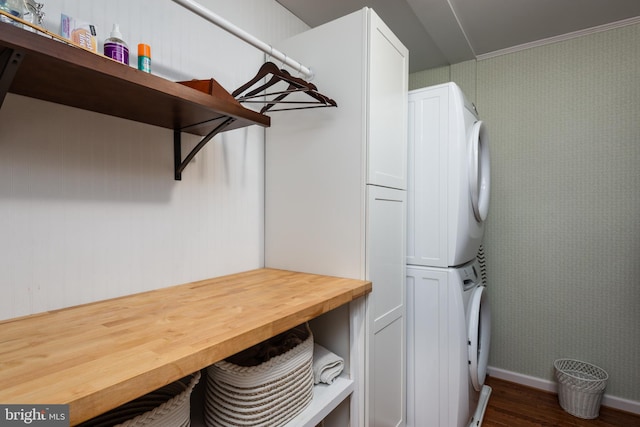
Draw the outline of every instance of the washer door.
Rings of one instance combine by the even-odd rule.
[[[476,121],[472,127],[469,143],[469,178],[471,202],[475,218],[480,223],[486,220],[488,214],[490,194],[490,161],[487,132],[483,121]]]
[[[473,386],[476,391],[480,391],[483,385],[485,380],[488,362],[490,342],[491,317],[489,301],[486,292],[485,286],[477,286],[471,296],[467,315],[468,323],[468,355],[470,375]]]

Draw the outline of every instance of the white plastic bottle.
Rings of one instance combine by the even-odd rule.
[[[22,0],[22,12],[23,14],[22,19],[27,22],[31,24],[35,24],[36,20],[34,13],[34,9],[31,8],[30,5],[35,7],[33,3],[26,0]],[[34,32],[34,29],[28,25],[23,25],[23,29]]]
[[[104,47],[104,55],[124,64],[129,65],[129,53],[128,46],[122,38],[122,34],[120,32],[118,24],[114,24],[110,37],[105,40]]]

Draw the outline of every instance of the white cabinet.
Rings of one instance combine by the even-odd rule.
[[[347,313],[342,310],[326,314],[312,325],[317,341],[347,359],[346,375],[354,380],[354,389],[349,402],[325,420],[325,426],[401,426],[405,424],[404,275],[405,257],[408,51],[372,10],[366,8],[281,42],[276,47],[310,67],[316,73],[313,81],[322,93],[336,100],[339,107],[273,113],[271,127],[267,129],[266,145],[265,234],[265,265],[269,267],[372,280],[373,291],[364,303],[352,303]]]
[[[408,52],[376,15],[372,13],[369,28],[369,71],[368,112],[368,148],[367,155],[368,175],[367,184],[407,190],[407,143],[399,144],[399,138],[406,142],[407,134],[407,106]]]
[[[449,217],[453,215],[448,209],[447,198],[449,193],[448,186],[449,151],[443,147],[450,131],[450,123],[448,90],[444,88],[427,92],[419,99],[416,94],[409,98],[409,123],[408,148],[410,161],[408,165],[408,231],[407,264],[416,265],[448,267],[449,263],[448,255]]]
[[[373,290],[370,296],[369,325],[369,360],[368,375],[370,396],[368,400],[370,422],[370,426],[391,426],[404,425],[405,403],[405,320],[406,316],[405,299],[405,283],[398,284],[398,275],[405,275],[403,261],[397,256],[404,253],[405,238],[404,217],[406,213],[406,192],[377,186],[368,186],[367,267],[368,277],[373,283]]]

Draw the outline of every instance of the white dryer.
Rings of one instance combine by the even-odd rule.
[[[475,260],[457,268],[407,267],[407,427],[465,427],[481,425],[491,391],[484,383],[487,367],[490,342],[490,306],[481,275],[481,269],[479,261]]]
[[[490,163],[488,141],[485,124],[478,118],[475,106],[467,101],[459,87],[452,82],[409,92],[408,197],[408,213],[407,264],[442,267],[459,266],[475,258],[484,233],[484,223],[488,213],[490,189]]]

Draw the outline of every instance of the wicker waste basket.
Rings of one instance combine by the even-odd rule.
[[[191,426],[190,409],[191,392],[200,379],[201,373],[198,371],[193,374],[174,382],[83,423],[78,427],[187,427]]]
[[[607,372],[600,368],[589,363],[571,359],[559,359],[554,362],[555,374],[558,384],[558,396],[560,405],[566,412],[577,417],[585,419],[593,419],[598,417],[601,402],[607,384],[608,376]]]
[[[313,335],[305,323],[297,327],[209,367],[207,371],[205,406],[205,424],[210,427],[252,426],[273,427],[285,424],[306,408],[313,398]]]

